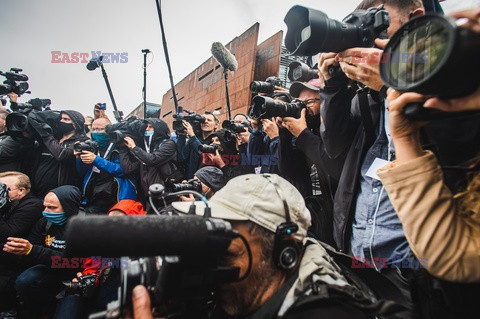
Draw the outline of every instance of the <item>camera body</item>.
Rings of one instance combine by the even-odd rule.
[[[20,74],[22,71],[22,69],[16,68],[11,68],[9,72],[4,72],[6,73],[0,71],[0,75],[6,77],[6,79],[0,87],[0,95],[4,95],[13,92],[20,96],[28,91],[29,86],[27,82],[28,80],[28,76],[24,74]]]
[[[205,117],[199,114],[186,110],[185,111],[182,106],[178,106],[178,111],[175,115],[174,113],[173,116],[174,120],[172,126],[173,130],[177,132],[184,132],[184,128],[183,123],[184,120],[190,123],[194,129],[194,131],[200,130],[199,129],[201,124],[205,122]],[[184,114],[184,110],[187,114],[187,115]]]
[[[306,108],[306,105],[302,102],[298,100],[295,100],[290,103],[280,102],[268,97],[260,96],[256,96],[253,100],[253,104],[250,110],[250,116],[255,119],[268,119],[274,117],[289,117],[300,118],[302,109]]]
[[[220,150],[217,144],[213,143],[209,144],[203,144],[199,145],[198,149],[201,153],[205,153],[216,154],[216,151],[219,150]]]
[[[99,106],[99,110],[106,110],[106,103],[100,103]]]
[[[195,191],[199,193],[202,193],[202,186],[199,180],[195,179],[191,179],[186,182],[188,183],[172,183],[169,188],[170,188],[171,192],[185,191],[189,190],[191,191]]]
[[[84,151],[92,152],[93,153],[97,153],[99,149],[98,143],[97,143],[94,141],[90,140],[86,140],[86,141],[74,144],[74,146],[73,147],[75,152],[79,152],[80,153]]]
[[[269,77],[264,81],[254,81],[250,83],[250,89],[252,93],[256,94],[260,93],[271,94],[274,92],[275,86],[283,87],[283,83],[279,78],[273,76]]]
[[[234,133],[241,133],[245,132],[246,129],[250,130],[252,129],[249,121],[247,120],[240,122],[233,120],[226,120],[222,122],[222,128],[227,129]]]
[[[111,142],[114,143],[122,144],[126,136],[130,137],[134,139],[140,140],[143,136],[143,132],[145,131],[146,127],[144,120],[135,117],[131,117],[124,121],[113,124],[110,124],[105,127],[105,131],[109,136]]]
[[[65,281],[61,282],[64,287],[66,295],[71,295],[90,296],[93,292],[95,285],[97,276],[94,274],[88,274],[90,275],[85,275],[77,278],[78,282]]]

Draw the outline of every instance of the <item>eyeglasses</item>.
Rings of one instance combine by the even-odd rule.
[[[105,132],[105,128],[95,128],[91,130],[93,131],[91,132]]]
[[[308,106],[316,102],[316,101],[320,101],[320,98],[313,98],[309,99],[301,101],[303,103],[307,106]]]

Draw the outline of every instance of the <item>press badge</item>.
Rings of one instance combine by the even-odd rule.
[[[100,173],[100,170],[95,166],[94,165],[92,171],[95,173]]]
[[[255,167],[255,174],[260,174],[261,172],[262,167],[260,165],[259,167]]]
[[[377,170],[387,165],[392,162],[383,159],[377,158],[376,157],[374,161],[372,164],[368,170],[367,169],[366,176],[367,176],[377,180],[380,180],[379,176],[377,174]]]

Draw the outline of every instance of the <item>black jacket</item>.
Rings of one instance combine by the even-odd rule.
[[[31,166],[30,162],[32,158],[34,147],[34,141],[30,139],[17,137],[13,137],[6,135],[1,134],[0,137],[0,172],[13,171],[17,171],[22,172],[28,175],[30,174]]]
[[[7,237],[15,237],[26,238],[36,223],[42,216],[43,206],[42,201],[31,193],[28,193],[27,195],[18,201],[12,202],[9,211],[0,217],[0,244],[3,245],[6,241]]]
[[[349,242],[359,186],[360,170],[365,155],[372,144],[367,143],[365,127],[362,122],[358,94],[351,98],[351,94],[347,86],[347,79],[343,76],[338,76],[327,81],[324,89],[321,93],[322,104],[320,109],[322,118],[320,133],[324,142],[326,153],[334,160],[346,155],[345,161],[334,198],[334,239],[339,250],[347,251],[349,247]],[[421,131],[422,141],[424,148],[432,150],[436,155],[442,165],[453,165],[461,163],[472,157],[480,151],[480,146],[478,142],[480,135],[479,115],[459,120],[442,120],[432,122]],[[384,106],[384,96],[372,91],[368,96],[368,107],[375,132],[378,134],[378,127]],[[452,190],[457,188],[459,181],[463,179],[463,174],[451,174],[447,172],[446,176],[447,184]]]
[[[175,161],[177,157],[176,146],[174,141],[170,139],[170,135],[168,127],[165,122],[159,119],[147,119],[147,122],[151,123],[154,128],[154,134],[151,141],[148,153],[144,145],[136,145],[133,149],[129,150],[123,147],[120,150],[120,163],[124,171],[125,175],[133,174],[138,169],[140,176],[140,180],[144,197],[144,202],[148,194],[148,189],[150,185],[157,183],[164,185],[165,179],[169,177],[177,171]]]
[[[76,170],[76,165],[73,146],[78,141],[83,141],[87,139],[84,133],[84,118],[79,112],[73,111],[62,111],[68,114],[76,125],[77,129],[74,135],[61,143],[51,134],[45,134],[41,137],[42,145],[36,150],[35,163],[32,179],[32,188],[35,194],[42,198],[53,188],[63,185],[72,185],[81,188],[82,183],[81,179]]]

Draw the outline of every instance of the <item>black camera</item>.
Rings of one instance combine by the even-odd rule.
[[[188,183],[174,183],[169,187],[172,193],[173,192],[184,191],[188,190],[195,191],[199,193],[202,193],[202,186],[199,180],[195,179],[191,179],[186,182]]]
[[[99,149],[98,143],[92,140],[86,140],[86,141],[74,144],[74,146],[73,147],[75,152],[79,152],[80,153],[84,151],[92,152],[93,153],[97,153]]]
[[[41,111],[45,109],[49,109],[48,107],[51,103],[51,99],[44,99],[34,98],[25,103],[20,103],[12,102],[10,107],[14,112],[31,109],[34,110]]]
[[[66,296],[67,295],[73,295],[88,296],[92,295],[95,288],[95,284],[97,276],[94,273],[89,275],[85,275],[77,278],[78,282],[62,281],[62,285],[64,286]]]
[[[135,117],[131,117],[124,121],[113,124],[109,124],[105,126],[105,131],[109,136],[111,143],[117,143],[122,144],[126,136],[130,137],[134,139],[140,140],[143,136],[143,132],[145,131],[146,127],[144,120]]]
[[[6,77],[6,79],[0,87],[0,95],[4,95],[13,92],[20,96],[25,93],[29,93],[27,91],[29,87],[28,83],[25,81],[28,81],[28,76],[24,74],[20,74],[22,71],[22,69],[16,68],[11,68],[9,72],[4,72],[6,73],[0,71],[0,75]]]
[[[285,46],[293,55],[310,56],[323,52],[340,52],[352,47],[373,47],[375,38],[387,38],[386,31],[390,24],[390,19],[387,11],[381,6],[364,10],[356,10],[344,18],[342,22],[329,18],[324,12],[296,5],[289,10],[284,19],[288,29],[285,39]]]
[[[209,144],[202,144],[198,146],[198,150],[202,153],[208,153],[215,154],[218,149],[219,151],[219,148],[217,144],[213,143]]]
[[[254,81],[250,83],[250,88],[251,92],[256,94],[261,93],[271,94],[274,92],[275,86],[283,87],[283,83],[279,78],[272,76],[273,77],[269,77],[264,81],[266,82],[260,81]]]
[[[55,136],[57,127],[60,120],[60,112],[56,111],[48,110],[39,111],[29,106],[28,107],[19,109],[17,112],[13,112],[7,115],[5,120],[6,134],[13,137],[22,137],[24,132],[35,135],[35,130],[30,126],[31,121],[36,122],[43,125],[44,129],[51,131]]]
[[[246,129],[250,130],[252,129],[249,121],[247,120],[241,121],[243,122],[238,122],[234,120],[226,120],[222,122],[222,128],[227,129],[233,132],[234,133],[241,133],[245,132]]]
[[[477,73],[480,66],[480,35],[472,30],[457,25],[454,19],[439,15],[431,14],[415,18],[402,26],[393,36],[385,48],[380,66],[380,74],[383,82],[388,86],[402,92],[415,92],[427,95],[431,95],[446,99],[459,97],[471,94],[480,86],[480,78]],[[411,119],[422,120],[429,120],[455,116],[462,116],[463,112],[443,112],[439,110],[423,108],[423,103],[412,103],[405,107],[405,115]]]
[[[288,77],[290,81],[295,82],[295,81],[302,82],[307,82],[313,79],[319,78],[318,72],[319,71],[312,68],[308,65],[302,62],[294,61],[289,64],[288,71]]]
[[[187,110],[180,106],[179,105],[177,114],[173,114],[173,118],[175,119],[172,124],[173,130],[179,132],[183,132],[184,128],[183,124],[183,120],[184,120],[190,123],[194,129],[194,131],[198,131],[199,129],[200,124],[205,122],[205,117],[201,115]],[[189,115],[183,115],[185,111]]]
[[[274,117],[289,117],[300,118],[302,109],[306,108],[306,105],[302,102],[298,100],[294,100],[293,102],[289,103],[280,102],[268,97],[258,96],[253,97],[253,104],[250,110],[250,117],[257,119],[268,119]]]

